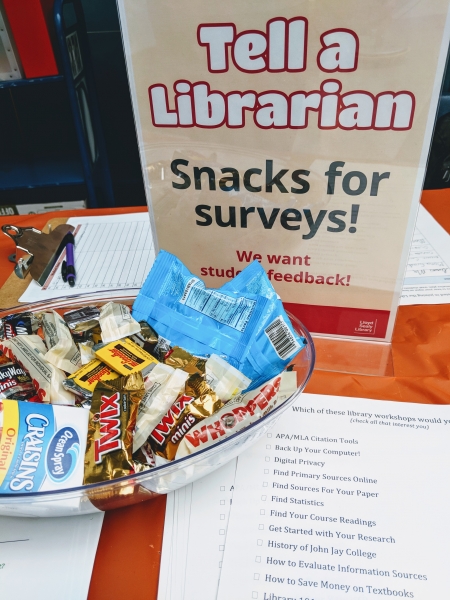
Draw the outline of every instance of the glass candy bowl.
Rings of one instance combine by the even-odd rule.
[[[313,371],[315,360],[315,351],[313,342],[309,333],[299,320],[288,314],[297,333],[305,338],[307,343],[303,350],[295,357],[288,368],[293,368],[297,374],[297,391],[266,415],[244,429],[196,453],[144,472],[109,481],[56,491],[30,493],[0,494],[0,515],[12,516],[51,517],[77,515],[109,510],[149,500],[159,495],[173,491],[198,479],[214,471],[236,457],[268,431],[278,420],[285,410],[292,406],[305,387]],[[12,313],[25,311],[40,312],[51,309],[61,312],[93,304],[100,306],[110,300],[105,298],[100,301],[84,301],[81,297],[50,302],[25,305],[0,312],[0,318]],[[120,297],[113,300],[131,305],[135,297],[127,297]]]

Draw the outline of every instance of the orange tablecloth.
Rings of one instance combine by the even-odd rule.
[[[316,371],[307,387],[307,392],[413,402],[443,404],[450,403],[450,305],[420,305],[400,307],[393,336],[392,350],[395,377],[383,377],[354,375]],[[89,600],[109,600],[119,598],[131,598],[135,600],[156,600],[165,506],[165,497],[138,505],[106,513],[90,587]],[[450,189],[423,192],[422,203],[450,234]],[[5,217],[0,218],[0,226],[6,223],[42,228],[49,218],[56,216],[73,216],[83,214],[83,210],[41,215]],[[0,286],[12,270],[12,264],[7,261],[7,256],[14,251],[14,243],[4,236],[0,238]],[[145,208],[89,211],[89,214],[112,214],[141,211]]]

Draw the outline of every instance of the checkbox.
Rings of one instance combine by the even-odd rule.
[[[258,597],[258,592],[253,591],[252,594],[252,599],[257,599]]]
[[[266,456],[265,459],[266,462],[270,462],[270,457]]]
[[[264,474],[269,474],[269,469],[264,469]]]
[[[257,541],[257,545],[260,546],[264,545],[263,544],[263,540],[262,539],[258,539]]]
[[[259,524],[258,529],[260,530],[264,530],[264,526],[263,524]]]
[[[260,574],[258,573],[254,573],[254,580],[259,580],[260,576]]]
[[[260,563],[261,561],[261,556],[256,556],[255,561],[255,562]]]
[[[225,531],[224,529],[220,529],[219,531],[219,535],[225,535]]]
[[[225,514],[220,514],[220,520],[225,520]]]
[[[268,487],[268,482],[263,482],[263,487]]]
[[[220,545],[219,547],[219,551],[224,551],[225,547],[224,545]]]
[[[220,500],[220,505],[225,505],[225,500]]]
[[[266,449],[270,450],[271,449],[271,445],[269,444],[267,444],[266,447]]]
[[[272,437],[272,433],[268,433],[267,436],[267,438],[271,438]]]
[[[260,512],[261,515],[265,515],[265,509],[261,509]]]
[[[225,486],[220,486],[220,491],[225,491]]]
[[[266,501],[267,497],[266,495],[262,495],[261,498],[262,501]]]

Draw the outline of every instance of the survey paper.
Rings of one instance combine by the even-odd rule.
[[[42,288],[34,279],[19,300],[21,302],[34,302],[87,294],[102,294],[107,293],[111,296],[123,294],[124,289],[136,293],[141,287],[155,259],[155,247],[148,212],[98,217],[76,217],[68,219],[68,224],[75,226],[75,263],[76,277],[75,286],[71,287],[63,281],[61,274],[61,265],[65,257],[65,250],[60,256]]]
[[[400,305],[450,303],[450,236],[423,206],[420,206],[412,242],[400,301]]]
[[[8,598],[42,600],[83,600],[87,598],[93,565],[103,520],[103,512],[98,514],[59,518],[20,518],[0,517],[0,597],[4,599]]]
[[[216,598],[225,546],[227,529],[233,494],[237,459],[234,459],[213,473],[168,495],[167,499],[163,543],[158,592],[158,600],[212,600]]]
[[[307,600],[354,599],[379,597],[429,599],[450,597],[448,565],[450,553],[450,488],[448,484],[450,461],[450,407],[387,402],[362,399],[303,394],[266,436],[239,457],[234,493],[218,596],[218,600]]]

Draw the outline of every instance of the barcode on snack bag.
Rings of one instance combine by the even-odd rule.
[[[289,358],[292,354],[300,349],[300,346],[282,316],[279,316],[266,327],[265,332],[268,338],[278,355],[282,360]]]

